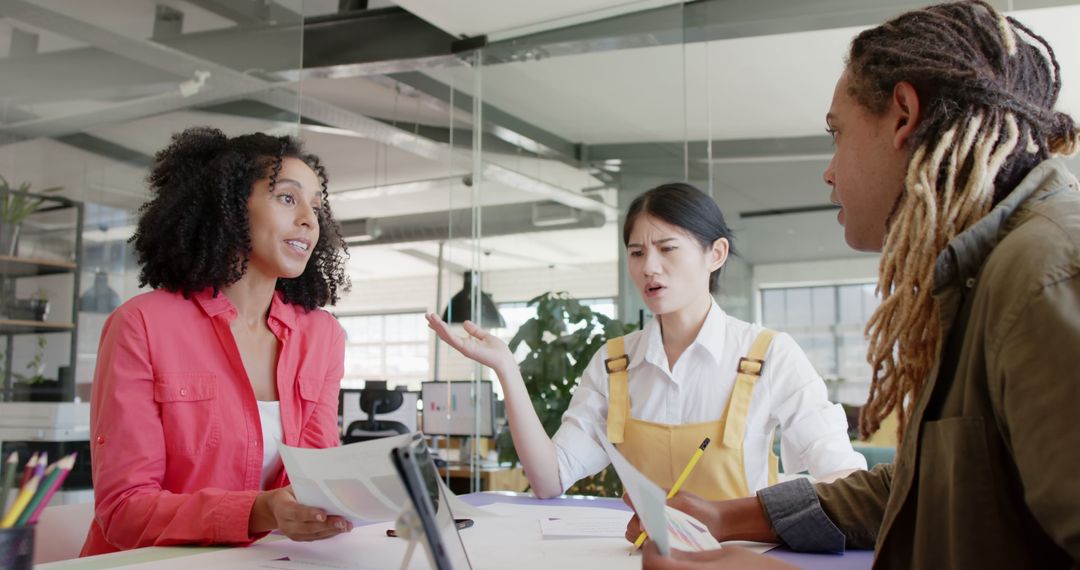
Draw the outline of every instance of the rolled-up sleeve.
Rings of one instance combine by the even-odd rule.
[[[604,469],[610,462],[598,438],[606,436],[607,390],[607,375],[603,368],[606,348],[600,348],[589,363],[562,419],[562,423],[552,440],[555,445],[561,486],[563,493],[580,479],[597,473]]]
[[[792,550],[811,552],[843,552],[846,544],[845,536],[829,518],[821,507],[817,494],[808,479],[800,478],[794,480],[762,489],[756,493],[777,536]]]
[[[842,407],[829,401],[825,385],[806,356],[791,336],[781,333],[776,336],[766,360],[768,369],[764,373],[776,375],[769,383],[773,388],[773,402],[772,415],[781,428],[781,457],[786,473],[808,472],[815,477],[821,477],[840,471],[867,468],[866,459],[852,448],[847,432],[847,419]]]

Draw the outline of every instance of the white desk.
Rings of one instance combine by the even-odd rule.
[[[248,548],[148,548],[44,565],[37,567],[85,570],[125,566],[131,569],[175,570],[241,568],[316,569],[311,565],[274,561],[283,557],[318,558],[329,568],[349,568],[386,570],[397,568],[405,552],[406,541],[386,537],[385,532],[391,523],[378,523],[354,529],[351,533],[320,542],[298,543],[273,535]],[[629,555],[631,547],[624,539],[542,539],[536,516],[476,518],[474,526],[460,533],[475,569],[549,570],[553,568],[640,569],[640,555]],[[623,511],[629,520],[630,513],[619,499],[567,498],[543,501],[525,495],[502,493],[478,493],[461,497],[477,507],[497,503],[530,507],[529,511],[574,507],[567,512],[578,511],[581,507]],[[842,555],[812,555],[772,550],[771,555],[805,568],[825,568],[843,570],[867,570],[871,566],[872,552],[855,551]],[[409,568],[427,569],[426,556],[418,549]]]

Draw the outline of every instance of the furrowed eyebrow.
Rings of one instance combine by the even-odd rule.
[[[678,240],[674,237],[667,237],[669,238],[664,238],[651,242],[655,245],[658,245],[664,243]],[[639,248],[643,247],[642,244],[636,243],[630,243],[625,246],[629,249],[635,247]]]

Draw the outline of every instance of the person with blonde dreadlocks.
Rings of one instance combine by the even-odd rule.
[[[1080,448],[1076,416],[1080,403],[1080,198],[1077,179],[1057,157],[1072,155],[1080,144],[1080,130],[1072,118],[1054,109],[1061,88],[1060,69],[1052,47],[1038,34],[980,0],[937,5],[907,13],[855,37],[826,120],[837,149],[824,175],[850,247],[882,251],[878,290],[883,300],[867,326],[873,386],[859,426],[864,435],[875,431],[888,413],[898,414],[900,446],[895,462],[830,483],[788,482],[759,491],[756,497],[715,503],[682,493],[670,503],[704,521],[717,538],[780,541],[793,550],[836,552],[849,548],[875,548],[875,568],[1080,568]],[[735,548],[664,557],[648,544],[642,565],[649,569],[778,568],[785,564]],[[634,540],[640,527],[636,517],[628,524],[627,539]]]

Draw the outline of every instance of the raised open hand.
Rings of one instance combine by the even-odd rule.
[[[468,336],[462,337],[455,336],[445,322],[433,313],[429,313],[426,317],[430,328],[446,343],[465,356],[479,363],[492,368],[497,371],[506,367],[516,367],[513,355],[507,346],[501,339],[482,329],[469,320],[463,324]]]

